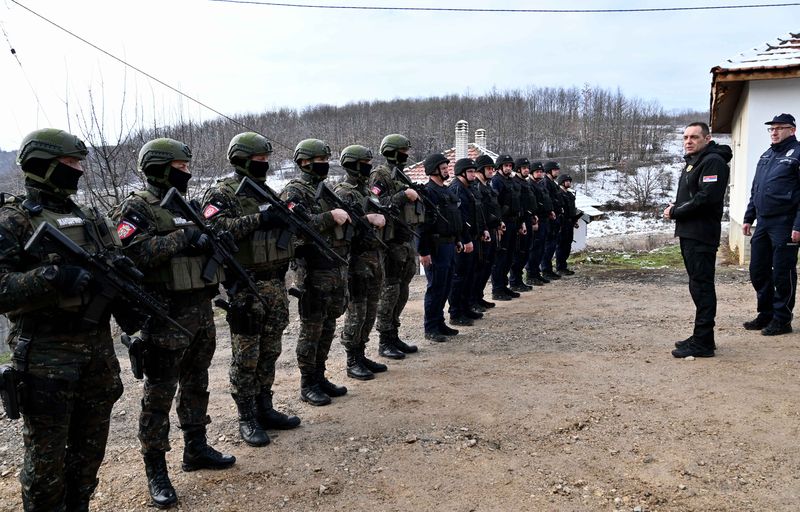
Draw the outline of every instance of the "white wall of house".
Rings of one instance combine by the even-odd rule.
[[[791,79],[757,80],[746,83],[735,112],[732,125],[733,157],[731,165],[730,196],[730,226],[729,241],[730,247],[738,252],[741,265],[749,260],[749,239],[741,234],[741,225],[749,199],[751,186],[758,158],[770,146],[769,136],[764,123],[780,113],[787,112],[800,119],[800,78]]]

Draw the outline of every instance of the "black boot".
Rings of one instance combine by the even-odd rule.
[[[323,406],[331,403],[331,398],[320,387],[314,374],[307,375],[301,374],[301,385],[300,396],[301,400],[315,406]]]
[[[224,455],[207,444],[206,430],[204,426],[183,430],[185,444],[183,456],[182,470],[188,472],[203,469],[225,469],[233,465],[237,459],[231,455]]]
[[[346,372],[349,377],[359,380],[371,380],[375,377],[373,372],[368,368],[366,366],[360,356],[358,349],[346,349],[347,359],[347,367]]]
[[[164,452],[157,452],[149,452],[144,455],[144,460],[149,492],[153,503],[158,508],[164,509],[170,508],[177,504],[178,500],[177,495],[168,475]]]
[[[234,394],[232,396],[237,406],[239,418],[239,431],[241,436],[245,443],[251,446],[258,447],[266,446],[270,443],[270,439],[256,419],[255,408],[255,401],[254,397],[244,397]]]
[[[393,359],[401,359],[405,358],[405,353],[398,349],[395,345],[394,335],[393,335],[392,331],[381,331],[379,334],[379,350],[378,352],[381,356]]]
[[[296,428],[301,422],[300,418],[296,416],[290,416],[274,409],[272,399],[272,391],[262,386],[260,393],[256,397],[256,419],[263,429],[273,429],[284,430]]]
[[[397,329],[391,330],[392,337],[392,342],[395,348],[402,352],[406,354],[415,353],[419,350],[417,346],[408,344],[399,338],[399,334]]]
[[[66,512],[89,512],[89,503],[99,480],[95,479],[93,483],[81,486],[67,480],[65,491],[65,508]]]
[[[325,376],[325,367],[324,365],[320,368],[318,368],[316,376],[320,389],[331,398],[344,396],[347,392],[347,388],[344,386],[339,386],[329,381]]]
[[[387,365],[374,361],[366,357],[365,352],[365,347],[362,346],[359,351],[358,357],[359,356],[364,366],[374,373],[386,372],[388,369]]]

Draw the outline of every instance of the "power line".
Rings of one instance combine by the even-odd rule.
[[[4,37],[8,44],[11,53],[17,62],[24,78],[32,92],[37,104],[37,115],[40,110],[49,124],[52,124],[47,115],[46,111],[42,105],[37,92],[29,78],[15,49],[11,42],[8,34],[6,31],[2,21],[0,21],[0,29],[2,32]],[[38,116],[37,121],[38,123]]]
[[[538,14],[591,13],[637,13],[660,12],[690,11],[736,9],[743,9],[800,6],[800,2],[768,4],[756,4],[709,6],[670,7],[654,8],[606,9],[512,9],[490,8],[463,8],[375,6],[331,5],[284,3],[280,2],[268,2],[253,0],[208,0],[212,2],[257,5],[261,6],[314,9],[391,11],[455,12],[482,13],[534,13]]]
[[[185,93],[179,89],[165,82],[151,74],[133,65],[80,36],[22,4],[16,0],[10,0],[15,4],[26,10],[44,21],[109,57],[145,76],[180,95],[190,100],[229,121],[247,130],[259,133],[258,131],[239,121],[227,115],[196,98]],[[292,151],[293,148],[267,135],[260,134],[280,146]]]

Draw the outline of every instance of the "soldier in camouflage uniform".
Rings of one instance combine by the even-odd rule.
[[[288,299],[284,282],[290,261],[294,255],[293,240],[287,236],[282,249],[278,243],[287,227],[270,215],[269,204],[261,204],[255,199],[235,193],[245,177],[252,179],[258,185],[264,185],[269,167],[268,157],[272,152],[272,145],[264,136],[251,132],[235,135],[229,145],[227,156],[235,173],[220,180],[206,192],[203,201],[203,216],[216,226],[232,233],[239,247],[236,257],[240,264],[252,274],[261,295],[270,306],[265,306],[244,283],[228,283],[229,303],[227,317],[231,332],[232,352],[230,375],[232,395],[239,411],[240,434],[245,442],[252,446],[263,446],[271,442],[264,429],[290,429],[299,426],[300,419],[277,411],[273,408],[272,395],[276,362],[281,353],[281,336],[289,321]]]
[[[25,175],[26,198],[13,197],[0,207],[0,313],[5,313],[13,324],[7,339],[13,352],[15,370],[23,373],[20,406],[23,418],[25,456],[20,478],[24,511],[88,511],[90,499],[98,481],[96,476],[105,452],[112,407],[122,392],[118,363],[114,351],[107,310],[97,325],[91,326],[84,319],[87,306],[98,293],[89,272],[81,267],[62,263],[53,255],[24,252],[23,247],[37,227],[46,222],[91,253],[105,249],[116,250],[121,246],[112,226],[95,210],[78,205],[70,199],[82,174],[81,163],[88,153],[84,143],[72,134],[57,129],[41,129],[26,135],[18,153],[18,162]]]
[[[396,225],[390,230],[393,234],[392,238],[386,240],[388,247],[385,260],[385,276],[379,300],[376,327],[379,332],[379,354],[393,359],[403,359],[407,353],[417,352],[417,346],[407,344],[399,338],[400,316],[408,300],[409,285],[417,271],[417,254],[412,233],[405,227]],[[416,192],[395,179],[393,173],[398,172],[402,173],[411,147],[409,139],[399,134],[390,134],[383,138],[379,151],[386,159],[386,163],[379,166],[371,172],[368,184],[371,192],[380,198],[381,202],[398,208],[405,223],[413,230],[424,221],[424,210]]]
[[[297,247],[296,256],[304,292],[299,301],[301,325],[296,351],[301,378],[300,399],[312,405],[319,406],[330,404],[332,397],[343,396],[347,391],[346,387],[333,384],[325,377],[326,361],[335,332],[336,319],[343,314],[346,300],[347,268],[325,258],[314,245],[304,244]],[[326,179],[329,169],[330,147],[322,141],[317,139],[305,139],[296,146],[294,160],[301,172],[301,176],[289,182],[280,195],[290,208],[303,208],[310,214],[310,224],[329,240],[332,247],[341,256],[346,257],[349,251],[345,224],[350,220],[348,215],[342,208],[325,211],[315,198],[317,186]]]
[[[151,321],[142,329],[142,338],[147,346],[144,367],[145,379],[139,427],[139,435],[152,502],[159,508],[168,508],[177,504],[177,495],[168,477],[165,454],[169,449],[169,412],[178,387],[177,412],[185,443],[182,468],[186,471],[227,468],[234,464],[235,457],[222,454],[207,445],[206,434],[208,399],[208,370],[216,347],[216,336],[211,300],[217,293],[222,269],[210,283],[199,277],[208,260],[209,238],[195,226],[159,204],[171,186],[185,194],[190,176],[188,166],[192,154],[187,145],[173,139],[161,138],[146,143],[139,152],[139,168],[146,177],[148,185],[145,190],[134,192],[111,212],[126,253],[144,273],[144,286],[168,306],[170,316],[193,334],[189,337],[167,322]]]
[[[360,380],[372,380],[375,373],[387,371],[387,366],[368,359],[365,355],[365,347],[376,318],[378,301],[383,279],[382,256],[379,245],[360,238],[355,240],[351,249],[348,272],[349,301],[341,335],[341,340],[347,354],[347,376]],[[361,205],[365,212],[369,211],[369,199],[372,195],[365,185],[372,167],[372,151],[362,145],[351,145],[341,151],[340,162],[347,172],[347,178],[336,186],[335,191],[344,201]],[[386,222],[384,216],[378,213],[367,213],[367,220],[378,229],[382,228]]]

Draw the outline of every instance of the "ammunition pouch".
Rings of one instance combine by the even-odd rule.
[[[421,199],[416,201],[405,204],[402,209],[402,220],[411,226],[421,224],[425,222],[425,208]]]

